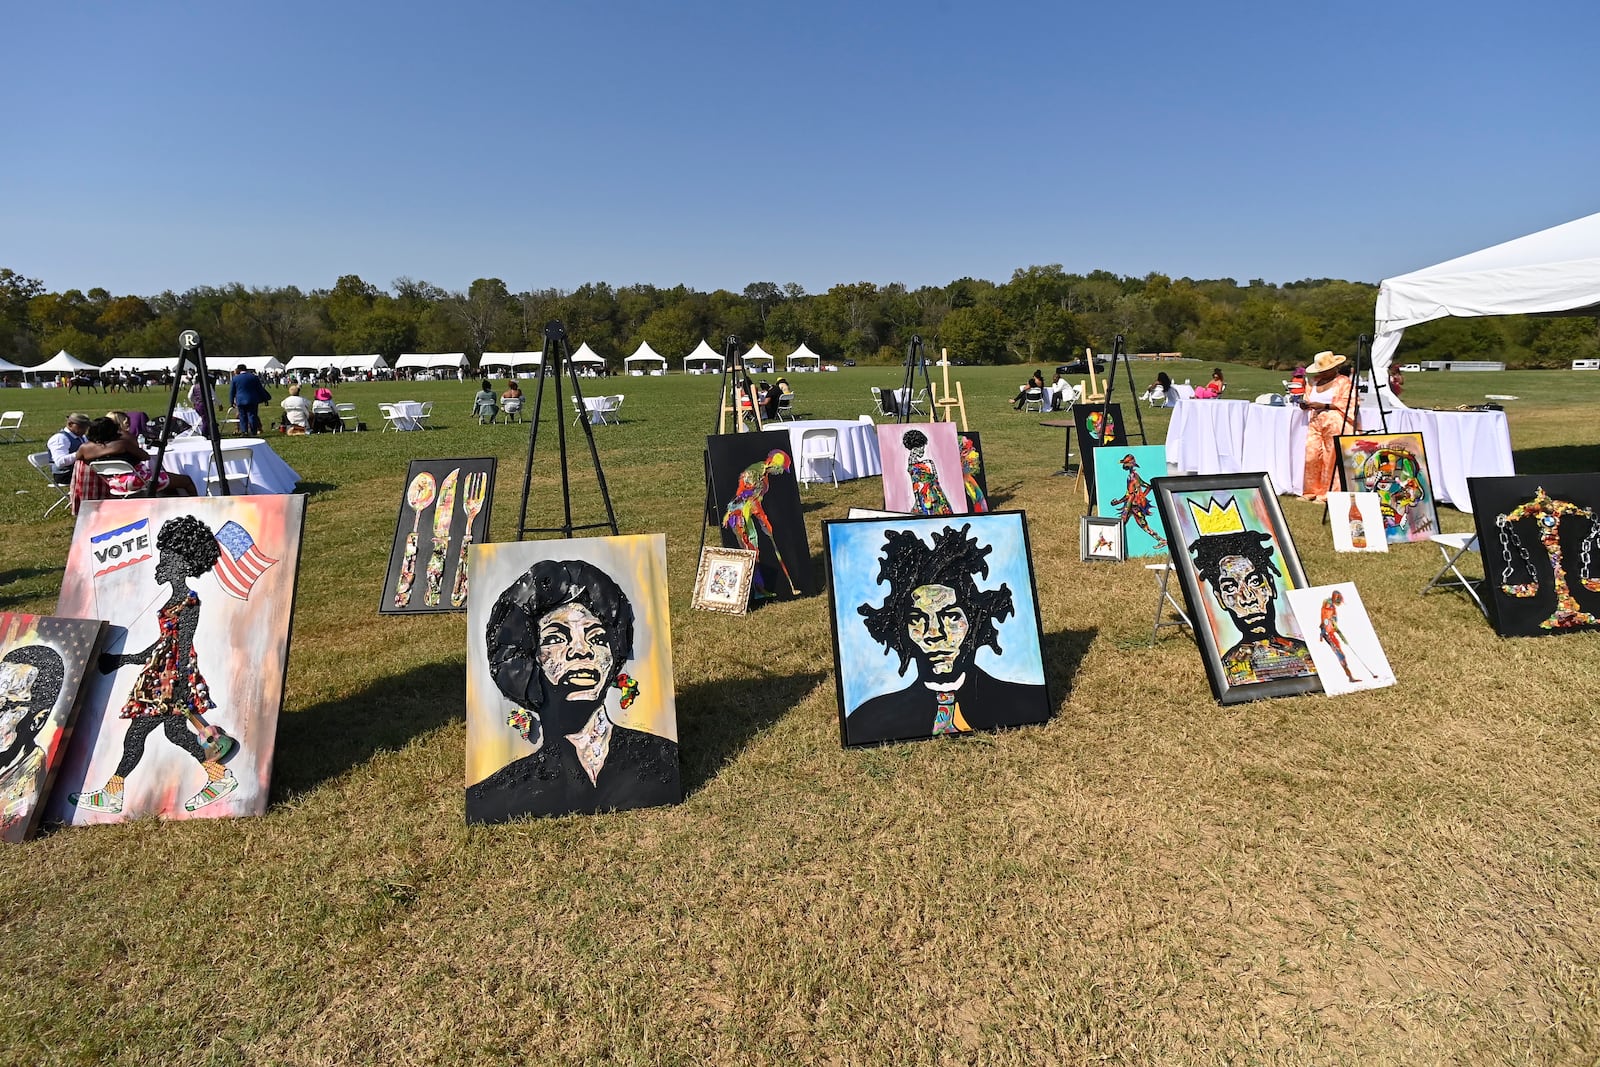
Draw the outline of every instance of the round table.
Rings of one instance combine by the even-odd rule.
[[[804,431],[819,429],[833,429],[837,431],[838,445],[836,460],[838,480],[847,480],[882,475],[876,424],[871,422],[840,420],[802,420],[782,423],[782,428],[789,431],[791,439],[791,454],[799,460]]]
[[[269,495],[293,493],[300,477],[270,446],[266,440],[257,438],[224,438],[221,445],[226,449],[249,448],[252,458],[249,491],[251,495]],[[207,476],[210,472],[211,442],[207,438],[191,436],[170,441],[163,459],[163,469],[169,473],[189,475],[200,495],[208,495]]]

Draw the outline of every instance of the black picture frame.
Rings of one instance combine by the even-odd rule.
[[[765,463],[774,452],[782,452],[788,469],[767,472],[767,485],[760,504],[773,532],[770,537],[763,529],[753,532],[758,553],[757,578],[753,594],[788,600],[814,593],[809,550],[791,440],[788,430],[772,430],[758,432],[711,435],[706,438],[706,459],[710,482],[710,500],[725,548],[746,548],[726,523],[731,502],[739,492],[742,474]]]
[[[396,526],[378,609],[381,614],[417,614],[466,611],[466,597],[458,585],[468,573],[465,564],[468,544],[488,542],[498,460],[492,457],[463,458],[411,460],[401,490]],[[428,567],[441,541],[444,545],[443,568],[438,577],[438,603],[431,604]],[[450,513],[443,537],[437,537],[444,488],[453,473],[455,477]],[[423,475],[432,481],[431,497],[418,509],[411,505],[412,488]],[[410,585],[402,580],[412,533],[416,533]],[[476,512],[469,517],[469,499],[479,500]],[[469,497],[469,485],[475,490]]]
[[[1504,637],[1549,636],[1600,628],[1600,574],[1592,574],[1585,585],[1582,561],[1586,547],[1591,559],[1600,555],[1600,473],[1469,477],[1468,486],[1485,578],[1485,600],[1495,632]],[[1555,553],[1551,552],[1546,537],[1554,538]]]

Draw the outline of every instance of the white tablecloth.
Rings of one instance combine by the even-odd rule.
[[[1503,476],[1515,474],[1507,417],[1504,411],[1468,412],[1405,408],[1388,411],[1387,424],[1391,432],[1418,432],[1422,433],[1432,485],[1437,499],[1450,503],[1461,511],[1470,512],[1471,504],[1466,482],[1469,477]]]
[[[838,433],[837,475],[840,481],[882,475],[876,424],[867,422],[838,420],[804,420],[781,424],[790,433],[792,454],[796,462],[800,462],[802,437],[805,431],[811,429],[835,429]],[[826,478],[827,472],[816,472]]]
[[[396,415],[395,423],[398,429],[407,431],[423,429],[423,425],[418,418],[422,413],[423,403],[413,401],[399,401],[391,405]]]
[[[252,454],[252,468],[249,486],[250,495],[260,495],[293,493],[299,478],[298,474],[280,458],[265,440],[254,438],[223,438],[223,448],[249,447]],[[162,460],[166,472],[188,474],[200,495],[207,495],[206,476],[210,472],[211,442],[205,438],[193,436],[171,441]]]

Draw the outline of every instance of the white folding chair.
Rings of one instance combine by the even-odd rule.
[[[881,387],[873,386],[869,387],[872,398],[872,410],[874,415],[882,413],[886,410],[884,404]]]
[[[802,486],[814,482],[820,483],[823,479],[817,475],[816,463],[826,460],[830,478],[835,488],[838,487],[837,471],[838,431],[832,428],[803,430],[800,452],[800,482]]]
[[[620,410],[625,399],[625,394],[617,394],[612,396],[606,397],[606,413],[610,417],[610,421],[620,423]]]
[[[420,411],[412,417],[417,427],[421,429],[425,429],[429,427],[429,420],[433,412],[434,401],[426,401],[421,404]]]
[[[915,415],[926,415],[928,398],[927,391],[925,388],[919,388],[912,397],[909,403],[909,413]]]
[[[1043,390],[1035,387],[1027,389],[1024,395],[1023,411],[1043,412]]]
[[[1468,592],[1487,620],[1489,613],[1474,585],[1484,579],[1469,579],[1459,570],[1459,563],[1465,554],[1477,551],[1477,535],[1473,533],[1439,533],[1428,536],[1439,548],[1444,562],[1436,574],[1424,586],[1418,595],[1426,594],[1429,590],[1437,588],[1446,589],[1458,584]],[[1445,578],[1447,572],[1454,577]]]
[[[19,433],[25,412],[14,410],[0,413],[0,436],[9,442],[14,443],[22,440]]]
[[[524,401],[522,397],[502,397],[500,403],[501,409],[508,422],[521,422],[521,415]]]
[[[220,450],[222,465],[222,474],[218,473],[213,453],[207,452],[207,475],[205,479],[209,495],[220,495],[220,488],[225,479],[232,495],[249,495],[251,479],[253,474],[253,448],[249,446],[233,446],[223,445]]]
[[[354,403],[336,403],[335,411],[345,430],[353,431],[358,429],[359,424],[356,413],[356,407]]]
[[[1192,635],[1194,631],[1192,622],[1169,590],[1169,582],[1172,576],[1172,563],[1145,564],[1147,570],[1160,572],[1157,580],[1158,592],[1153,626],[1149,643],[1154,645],[1160,630],[1167,627],[1176,627],[1187,630]],[[1163,614],[1169,605],[1179,618],[1175,620],[1163,620]]]
[[[402,430],[400,423],[401,418],[393,404],[381,403],[378,406],[384,422],[380,432],[385,432],[391,430],[398,432]]]
[[[778,397],[777,418],[781,421],[794,421],[792,410],[794,393],[783,393]]]
[[[41,473],[47,486],[57,494],[57,498],[44,513],[47,518],[56,508],[68,503],[70,496],[70,485],[57,483],[49,451],[33,452],[28,457],[28,463]]]
[[[136,474],[134,466],[129,461],[118,459],[92,460],[89,465],[95,473],[108,481],[106,489],[112,497],[120,498],[132,496],[141,491],[137,488],[131,487],[120,490],[110,483],[110,479],[115,476]]]

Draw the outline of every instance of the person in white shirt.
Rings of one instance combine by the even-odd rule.
[[[301,386],[297,383],[289,386],[288,395],[279,403],[284,413],[283,422],[287,428],[298,428],[302,433],[310,430],[311,402],[301,395]]]
[[[67,417],[65,427],[51,436],[46,442],[55,479],[60,485],[70,482],[77,452],[85,440],[85,433],[91,421],[87,413],[75,412]]]

